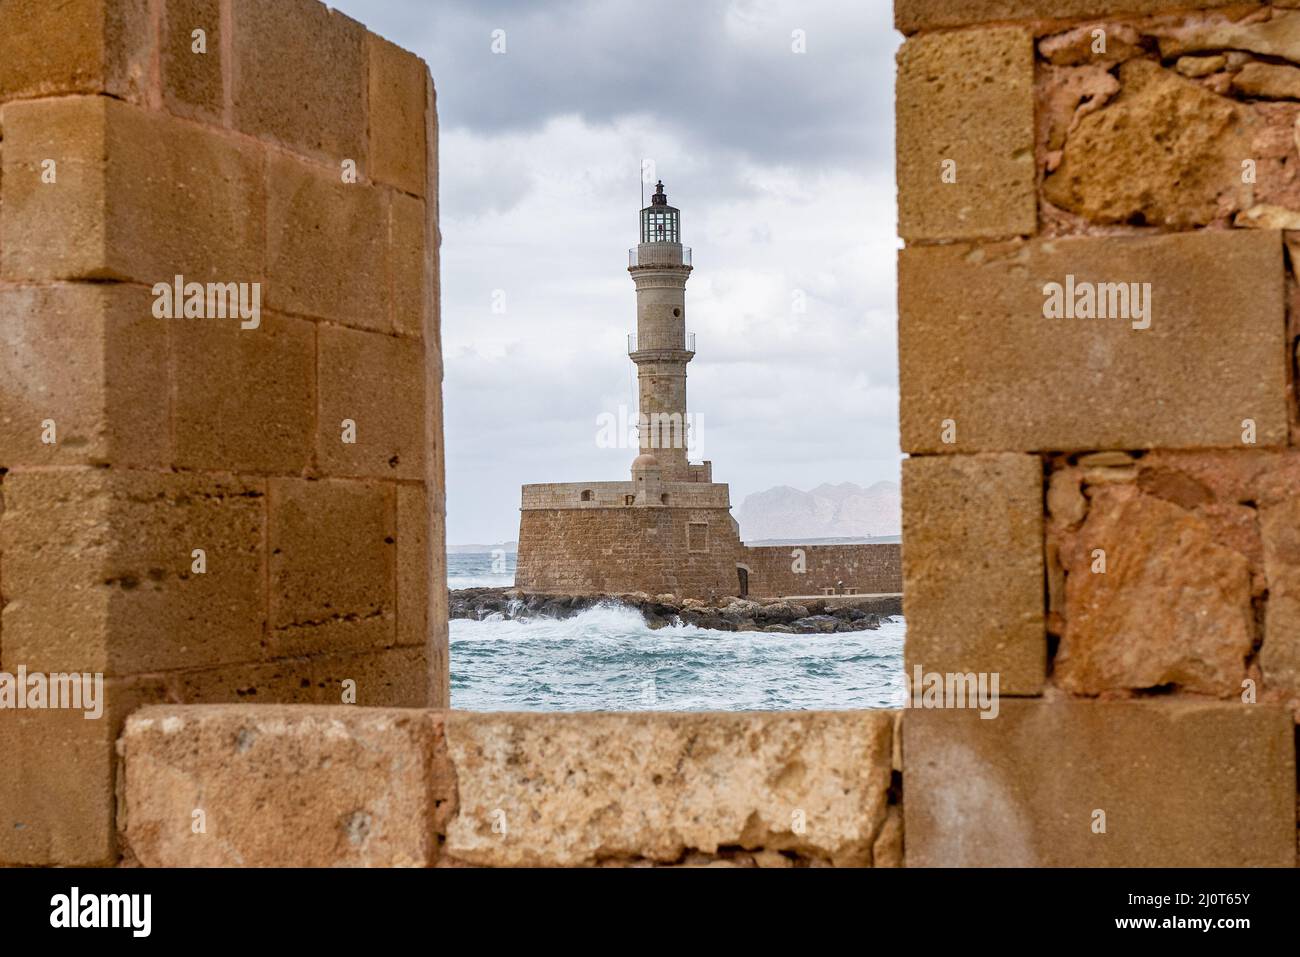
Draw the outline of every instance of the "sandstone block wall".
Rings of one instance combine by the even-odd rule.
[[[894,715],[888,712],[561,714],[493,714],[343,707],[192,706],[143,708],[129,720],[124,734],[123,845],[130,861],[148,866],[818,866],[901,866],[902,835],[893,779]],[[195,831],[196,812],[202,812],[204,831]]]
[[[576,507],[572,504],[562,508],[525,508],[521,513],[516,586],[526,591],[580,595],[640,592],[706,599],[738,594],[737,562],[741,549],[736,524],[727,507]]]
[[[1296,853],[1294,716],[1300,715],[1296,601],[1300,507],[1295,240],[1299,226],[1300,12],[1293,4],[1188,6],[1160,0],[897,0],[896,23],[909,36],[898,56],[899,275],[901,430],[905,453],[903,558],[908,674],[997,674],[1004,699],[996,720],[949,708],[913,708],[903,721],[908,861],[920,864],[1291,865]]]
[[[0,710],[0,864],[94,864],[115,861],[113,743],[130,708],[148,702],[340,701],[350,683],[359,704],[422,706],[447,702],[446,636],[437,255],[436,123],[432,85],[424,63],[313,0],[71,0],[67,4],[0,0],[0,664],[0,671],[97,672],[106,676],[106,712],[98,721],[74,712]],[[186,283],[243,284],[249,306],[256,283],[261,322],[219,317],[199,298],[204,317],[161,318],[158,293],[179,277]]]
[[[1003,700],[997,719],[983,720],[977,711],[912,709],[905,715],[906,825],[908,866],[1103,866],[1122,867],[1293,866],[1295,856],[1294,727],[1287,712],[1274,707],[1187,700],[1105,701],[1024,698]]]
[[[617,482],[563,483],[526,484],[522,487],[522,509],[597,508],[624,507],[636,493],[636,486],[630,481]],[[725,484],[702,481],[665,482],[660,483],[662,494],[667,496],[667,505],[697,508],[730,509],[729,487]]]
[[[1287,866],[1293,861],[1294,797],[1293,723],[1282,708],[1190,700],[1092,701],[1006,698],[995,721],[968,710],[749,713],[511,714],[329,706],[159,706],[142,708],[129,719],[119,746],[123,759],[121,841],[126,863],[150,866],[904,866],[1205,866]],[[1092,831],[1098,809],[1107,812],[1105,834]],[[906,734],[906,765],[900,746],[900,718]]]
[[[744,546],[739,560],[748,570],[749,595],[761,597],[822,595],[826,589],[834,589],[836,594],[898,594],[902,592],[901,547],[896,543],[848,545]]]
[[[661,486],[669,508],[628,508],[626,502],[635,492],[630,482],[530,484],[523,487],[516,587],[529,591],[569,594],[664,593],[704,599],[741,594],[738,568],[746,569],[748,594],[755,597],[822,595],[828,587],[840,594],[899,594],[902,590],[900,547],[896,544],[777,546],[748,547],[739,541],[737,525],[730,514],[728,485],[715,483],[666,482]],[[696,551],[699,540],[701,526],[706,526],[707,552]]]

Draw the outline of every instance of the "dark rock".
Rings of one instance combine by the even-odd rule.
[[[759,620],[777,624],[787,624],[806,616],[810,613],[805,606],[786,602],[775,602],[761,606]]]
[[[703,616],[696,625],[702,628],[716,630],[733,632],[738,630],[736,624],[725,619],[720,616]]]
[[[800,633],[831,633],[835,631],[839,621],[831,615],[813,615],[798,619],[790,626]]]
[[[712,602],[635,593],[618,595],[588,595],[528,594],[514,588],[472,588],[449,592],[449,613],[452,618],[481,620],[494,615],[523,620],[537,618],[567,619],[594,607],[613,604],[637,609],[650,627],[655,629],[683,623],[710,630],[818,634],[879,628],[879,614],[888,614],[898,603],[897,599],[869,600],[851,605],[831,605],[819,598],[796,603],[783,600],[772,600],[765,603],[732,597]]]

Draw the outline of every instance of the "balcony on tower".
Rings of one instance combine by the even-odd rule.
[[[628,356],[634,356],[642,352],[648,353],[652,351],[663,352],[685,352],[693,356],[696,350],[696,338],[695,333],[683,333],[680,342],[645,342],[642,349],[638,349],[638,334],[630,332],[627,336]]]
[[[663,266],[691,266],[691,248],[677,243],[645,243],[628,250],[628,268]]]

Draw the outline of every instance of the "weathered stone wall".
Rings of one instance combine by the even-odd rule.
[[[661,489],[669,508],[629,508],[626,504],[635,494],[631,482],[533,484],[523,487],[516,585],[526,591],[577,595],[640,592],[706,599],[740,594],[739,566],[747,570],[748,594],[758,597],[821,595],[829,588],[840,594],[902,593],[900,545],[894,544],[826,545],[788,546],[743,546],[730,511],[727,485],[698,482],[664,482]],[[687,524],[707,523],[708,553],[697,553],[687,546]]]
[[[1087,702],[1007,699],[995,721],[965,709],[907,711],[907,775],[900,776],[899,712],[881,711],[771,713],[511,714],[340,707],[223,706],[149,707],[130,717],[123,738],[122,843],[127,863],[156,866],[903,866],[903,793],[908,797],[906,862],[920,866],[1205,865],[1286,866],[1293,857],[1294,793],[1279,785],[1290,766],[1292,724],[1279,710],[1190,701]],[[1108,809],[1111,826],[1104,837],[1091,830],[1093,808]]]
[[[997,675],[1004,700],[996,720],[953,708],[911,711],[903,721],[908,861],[920,864],[1290,865],[1296,860],[1294,715],[1300,715],[1300,456],[1297,441],[1294,228],[1299,228],[1300,10],[1247,4],[1189,12],[1162,0],[899,0],[898,124],[900,360],[904,527],[903,554],[907,673]]]
[[[847,545],[744,546],[739,560],[748,570],[749,594],[755,596],[798,596],[819,595],[832,588],[835,594],[898,594],[902,593],[901,546],[896,543]]]
[[[129,720],[122,742],[124,761],[122,840],[130,862],[151,866],[816,866],[901,866],[902,837],[894,776],[894,714],[887,712],[568,714],[494,714],[344,707],[213,706],[144,708]],[[205,830],[195,833],[195,811],[202,811]]]
[[[633,482],[548,483],[524,485],[522,489],[522,509],[536,509],[624,507],[636,491]],[[662,493],[668,496],[668,503],[673,505],[717,509],[730,509],[729,490],[727,485],[702,481],[664,482],[660,483]]]
[[[0,0],[0,597],[0,671],[103,673],[106,684],[104,717],[86,721],[80,711],[0,709],[0,864],[94,864],[114,861],[114,743],[128,710],[143,702],[340,701],[351,681],[360,705],[445,705],[447,681],[433,88],[424,63],[313,0],[71,0],[65,3]],[[169,288],[180,275],[185,282],[246,284],[247,318],[163,318],[156,283]]]
[[[521,511],[516,586],[526,591],[577,595],[640,592],[706,599],[738,593],[737,560],[741,550],[736,524],[727,507],[669,507],[528,508]]]
[[[1294,728],[1287,714],[1275,708],[1172,697],[1153,700],[1109,701],[1051,698],[1005,698],[992,721],[969,709],[909,709],[904,718],[907,865],[922,867],[1093,867],[1291,867],[1295,860]]]

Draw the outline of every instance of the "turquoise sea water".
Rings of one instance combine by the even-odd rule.
[[[779,710],[899,707],[904,702],[902,653],[905,624],[901,616],[884,620],[879,630],[823,635],[797,635],[712,631],[686,625],[650,630],[636,610],[609,604],[568,619],[452,621],[450,625],[452,706],[469,710],[583,711],[588,710]],[[495,571],[492,555],[449,555],[449,588],[513,585],[514,555],[498,556]]]

